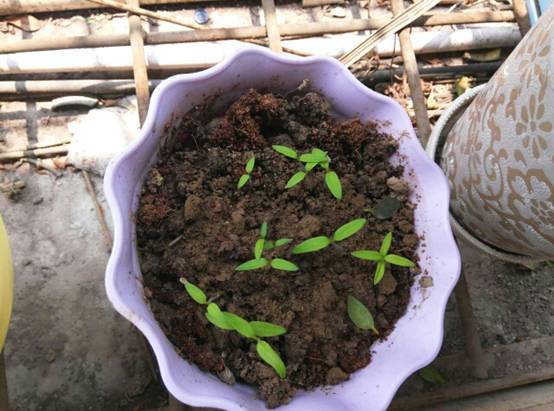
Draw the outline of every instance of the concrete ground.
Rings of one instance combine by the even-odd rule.
[[[91,200],[80,173],[66,172],[60,179],[31,172],[26,187],[15,203],[0,197],[0,208],[10,234],[15,272],[15,291],[13,316],[6,347],[9,392],[13,410],[97,410],[130,409],[135,399],[146,392],[151,381],[151,376],[136,333],[128,322],[114,312],[106,297],[103,280],[108,254]]]

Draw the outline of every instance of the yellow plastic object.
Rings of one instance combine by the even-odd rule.
[[[1,215],[0,218],[0,351],[2,351],[7,333],[10,320],[12,306],[13,292],[13,276],[11,255],[7,233]]]

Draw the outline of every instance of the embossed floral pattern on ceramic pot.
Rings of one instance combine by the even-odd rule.
[[[490,81],[485,89],[476,97],[450,131],[443,149],[441,164],[449,179],[451,187],[451,211],[459,222],[475,236],[487,243],[505,251],[541,259],[554,259],[554,8],[552,8],[525,37]]]

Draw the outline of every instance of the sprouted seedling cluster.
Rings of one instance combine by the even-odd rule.
[[[255,156],[252,156],[247,162],[245,168],[245,174],[242,175],[239,180],[237,186],[237,188],[241,188],[250,180],[252,171],[253,171],[255,164]]]
[[[217,304],[209,300],[206,295],[200,288],[181,277],[180,282],[184,285],[187,292],[192,299],[199,304],[207,306],[205,315],[208,321],[218,328],[227,331],[234,331],[245,337],[256,341],[256,350],[261,359],[273,368],[280,378],[286,378],[286,367],[279,354],[271,345],[261,338],[272,337],[282,335],[288,331],[285,328],[278,325],[262,321],[248,321],[236,314],[221,310]]]
[[[256,350],[261,359],[273,368],[280,378],[286,377],[286,366],[279,354],[264,338],[275,337],[285,334],[287,330],[283,326],[261,321],[249,321],[233,313],[221,310],[217,304],[209,300],[201,289],[181,277],[187,292],[194,301],[206,307],[205,315],[208,321],[219,329],[236,332],[246,338],[256,340]],[[288,158],[296,160],[303,165],[303,170],[296,172],[287,182],[284,188],[289,189],[301,183],[308,173],[318,166],[325,171],[325,182],[328,189],[337,200],[342,200],[342,187],[339,177],[330,167],[331,160],[327,152],[315,147],[310,152],[299,155],[294,149],[280,145],[272,145],[273,150]],[[282,271],[292,272],[300,270],[296,264],[277,255],[277,249],[293,242],[293,238],[268,239],[268,223],[263,221],[253,248],[253,258],[237,266],[235,271],[248,271],[271,268]],[[339,243],[353,236],[362,230],[368,221],[364,218],[357,218],[337,228],[331,237],[321,235],[304,240],[292,248],[292,254],[296,255],[316,252],[332,246],[342,249]],[[379,250],[360,250],[351,252],[351,255],[359,259],[375,262],[376,266],[373,278],[373,285],[379,284],[385,273],[387,264],[410,268],[416,265],[407,258],[389,252],[393,241],[393,236],[390,232],[385,235]],[[347,296],[347,314],[355,326],[362,330],[369,330],[376,334],[379,334],[370,311],[361,301],[352,295]],[[240,177],[237,187],[242,188],[250,179],[256,160],[253,155],[246,164],[245,173]]]
[[[238,271],[244,271],[260,269],[266,267],[271,267],[278,270],[287,271],[298,271],[298,266],[291,262],[282,258],[272,258],[270,259],[263,257],[263,252],[272,250],[278,248],[291,242],[293,240],[289,238],[283,238],[273,241],[266,240],[268,228],[267,222],[263,222],[260,231],[260,237],[256,242],[254,248],[254,259],[249,260],[239,265],[235,270]]]
[[[392,233],[389,232],[384,238],[379,250],[378,251],[372,250],[361,250],[352,252],[353,256],[360,259],[365,260],[373,261],[377,263],[374,278],[374,285],[378,284],[382,279],[385,273],[386,263],[398,266],[410,268],[416,266],[413,262],[406,258],[395,254],[388,254],[392,241]]]
[[[325,182],[330,192],[336,199],[341,200],[342,198],[342,188],[340,180],[337,174],[330,167],[331,160],[327,152],[317,148],[313,148],[311,152],[300,155],[293,149],[282,145],[273,145],[272,148],[277,152],[286,157],[297,160],[304,165],[304,170],[299,171],[290,177],[285,186],[286,189],[290,189],[300,183],[305,178],[308,173],[318,166],[324,170],[325,170]]]

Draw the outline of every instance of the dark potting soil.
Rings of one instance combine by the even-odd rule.
[[[156,317],[170,340],[182,356],[228,383],[240,381],[256,386],[270,408],[289,402],[296,390],[341,383],[353,372],[368,365],[371,359],[370,345],[378,338],[386,337],[406,309],[415,270],[389,266],[381,283],[373,287],[374,263],[353,258],[349,252],[361,249],[378,249],[385,233],[393,232],[391,252],[414,260],[419,239],[414,232],[413,213],[414,205],[408,201],[409,187],[401,178],[403,169],[388,162],[398,143],[375,124],[361,124],[358,119],[338,120],[330,117],[328,104],[315,92],[307,92],[285,97],[250,90],[231,105],[223,115],[215,117],[207,107],[201,107],[184,117],[178,126],[168,132],[171,136],[157,163],[147,175],[137,216],[137,238],[146,296]],[[287,366],[287,376],[283,380],[257,356],[254,341],[244,338],[235,332],[218,330],[205,319],[205,307],[193,301],[179,281],[180,276],[197,285],[222,308],[249,320],[268,321],[288,328],[285,335],[265,339],[280,353]],[[340,176],[344,196],[339,202],[330,194],[324,182],[324,171],[317,167],[298,185],[291,189],[283,188],[291,175],[303,169],[301,164],[272,150],[274,144],[289,146],[301,154],[316,147],[329,152],[332,168]],[[265,269],[237,272],[235,266],[253,258],[253,248],[263,221],[269,224],[268,239],[294,238],[292,243],[265,254],[270,257],[278,255],[297,264],[301,270],[294,272]],[[315,253],[292,255],[291,249],[302,240],[319,235],[331,236],[339,226],[359,217],[367,218],[367,226],[349,239]],[[353,295],[364,303],[374,316],[379,335],[356,328],[347,315],[347,295]],[[369,210],[386,197],[397,198],[403,205],[388,219],[376,219]],[[257,159],[250,180],[241,190],[236,188],[248,158],[254,155]]]

